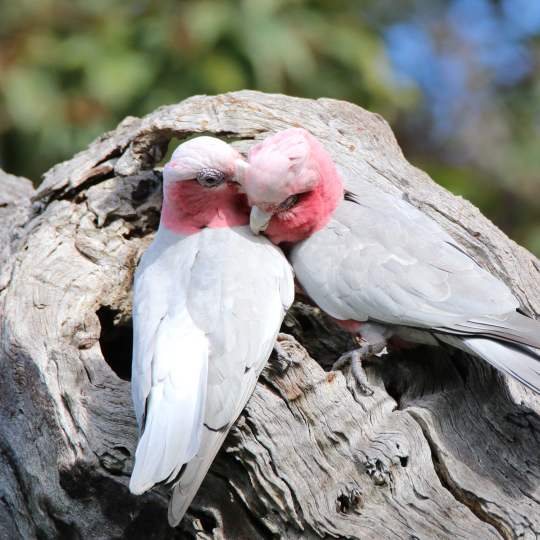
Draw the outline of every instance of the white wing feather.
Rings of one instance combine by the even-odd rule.
[[[207,381],[209,344],[207,337],[190,321],[189,313],[185,312],[175,317],[164,316],[160,324],[156,336],[151,368],[152,387],[147,398],[146,414],[143,433],[137,447],[134,467],[130,482],[130,490],[135,494],[143,493],[152,487],[155,483],[175,478],[182,466],[193,458],[199,448],[204,417]]]
[[[271,350],[284,315],[293,300],[294,290],[292,271],[282,253],[265,239],[253,237],[247,226],[233,229],[206,229],[195,235],[184,237],[160,229],[153,243],[144,255],[136,275],[134,299],[134,346],[132,389],[135,410],[142,433],[137,450],[130,488],[135,493],[142,493],[158,482],[172,480],[181,472],[171,499],[168,516],[172,525],[178,523],[189,505],[231,426],[247,402]]]
[[[184,290],[189,280],[189,272],[196,254],[187,249],[180,255],[177,248],[183,237],[160,232],[142,259],[135,277],[133,318],[134,328],[134,349],[132,373],[132,392],[135,411],[142,434],[137,448],[134,468],[130,482],[130,490],[137,495],[151,488],[154,484],[176,476],[182,465],[194,456],[199,447],[204,413],[208,365],[209,342],[206,336],[193,322],[187,308]]]

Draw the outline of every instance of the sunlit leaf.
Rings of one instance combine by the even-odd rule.
[[[4,80],[3,91],[8,113],[16,124],[23,130],[37,130],[43,125],[58,117],[61,113],[61,96],[55,83],[54,76],[40,69],[26,68],[11,69]]]
[[[145,55],[129,52],[121,53],[103,57],[88,66],[86,75],[88,89],[95,98],[112,107],[122,106],[127,101],[132,99],[148,88],[153,76],[153,60]]]

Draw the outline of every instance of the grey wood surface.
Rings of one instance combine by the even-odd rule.
[[[350,373],[330,372],[328,366],[353,343],[314,307],[297,303],[285,321],[280,342],[253,395],[221,451],[180,529],[169,529],[166,519],[167,490],[163,487],[141,497],[130,496],[127,487],[136,440],[136,427],[130,399],[131,282],[137,261],[156,229],[161,202],[159,165],[171,138],[183,139],[198,133],[213,134],[233,143],[241,152],[268,134],[290,126],[304,126],[324,142],[347,182],[368,181],[407,199],[445,227],[471,256],[510,285],[528,314],[540,313],[540,262],[509,239],[468,202],[447,192],[406,161],[384,119],[349,103],[323,99],[313,101],[246,91],[212,97],[199,96],[162,108],[141,119],[129,118],[76,156],[50,170],[35,194],[27,180],[0,175],[0,198],[0,538],[67,538],[96,539],[123,538],[277,538],[440,539],[540,538],[540,401],[525,389],[462,353],[421,347],[387,356],[367,367],[373,397],[357,394]]]

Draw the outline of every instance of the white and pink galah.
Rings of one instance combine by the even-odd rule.
[[[135,275],[133,316],[134,338],[132,377],[132,395],[140,433],[130,485],[131,493],[141,494],[159,482],[170,482],[174,485],[169,507],[169,522],[174,526],[181,520],[232,425],[243,409],[270,354],[285,313],[293,300],[294,288],[292,271],[281,251],[265,238],[255,237],[249,229],[249,210],[245,196],[239,192],[237,181],[245,164],[239,154],[225,142],[209,137],[198,137],[179,145],[163,172],[163,205],[160,224],[154,240],[141,259]]]
[[[322,309],[349,329],[359,333],[369,342],[351,356],[360,382],[365,383],[358,366],[363,354],[382,349],[386,340],[394,336],[409,341],[436,345],[444,342],[478,356],[540,394],[540,323],[519,313],[519,303],[505,284],[483,269],[434,221],[410,204],[357,179],[344,187],[334,164],[320,142],[306,130],[294,128],[278,133],[252,148],[248,157],[249,167],[243,178],[244,188],[251,206],[251,228],[256,233],[263,231],[275,244],[290,243],[289,258],[301,287]]]

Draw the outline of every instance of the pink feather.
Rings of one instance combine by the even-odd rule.
[[[228,182],[218,188],[210,189],[202,187],[196,180],[179,181],[166,185],[161,219],[164,226],[177,233],[186,234],[195,233],[205,227],[216,228],[242,226],[249,224],[249,209],[246,196],[238,192],[238,186]]]
[[[306,130],[301,128],[291,128],[268,138],[251,149],[248,156],[250,167],[246,173],[245,186],[250,204],[259,206],[263,209],[275,213],[264,233],[275,243],[294,242],[302,240],[325,226],[339,203],[343,198],[343,186],[339,175],[330,157],[320,142]],[[299,194],[299,202],[289,210],[284,212],[276,212],[278,205],[290,196]]]

